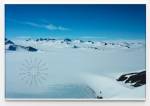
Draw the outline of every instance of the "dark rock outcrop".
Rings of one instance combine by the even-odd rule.
[[[15,43],[10,40],[9,41],[6,37],[5,39],[5,45],[9,44],[8,47],[7,49],[6,47],[6,50],[15,51],[19,49],[28,50],[26,51],[35,52],[39,50],[33,47],[29,46],[25,47],[27,46],[17,45]],[[28,39],[27,41],[31,40],[32,39]]]
[[[97,95],[97,99],[103,99],[102,92],[100,90],[99,94],[100,93],[98,97]]]
[[[104,45],[108,45],[105,41]]]
[[[103,97],[101,96],[97,96],[97,99],[103,99]]]
[[[57,39],[52,38],[48,38],[48,40],[49,40],[53,41]]]
[[[94,42],[92,41],[88,41],[89,43],[94,44]]]
[[[10,40],[5,40],[5,45],[9,44],[13,44],[15,43]]]
[[[63,40],[66,42],[71,42],[71,39],[67,38]]]
[[[73,48],[80,48],[78,46],[74,45]]]
[[[27,47],[19,45],[9,45],[8,49],[6,50],[15,51],[19,49],[21,49],[26,50],[30,52],[35,52],[39,50],[30,46]]]
[[[16,45],[11,45],[7,48],[9,49],[7,50],[16,51],[17,48]]]
[[[45,39],[41,38],[38,40],[42,41]]]
[[[130,46],[125,46],[126,48],[130,48]]]
[[[53,41],[57,39],[49,38],[38,38],[34,41],[38,42],[39,41]]]
[[[130,44],[126,42],[122,43],[124,44],[120,44],[120,46],[128,48],[130,48]]]
[[[68,38],[67,38],[65,40],[64,38],[64,42],[67,44],[70,44],[72,40]]]
[[[120,76],[117,80],[118,81],[124,81],[124,83],[129,83],[132,85],[130,86],[138,87],[146,84],[146,71],[141,71],[143,72],[138,72],[126,74]]]
[[[30,46],[25,48],[28,49],[26,50],[33,52],[35,52],[39,50]]]

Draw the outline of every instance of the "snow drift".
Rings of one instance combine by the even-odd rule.
[[[145,84],[137,87],[131,87],[123,83],[116,80],[124,74],[132,73],[145,68],[145,42],[143,41],[127,40],[129,41],[90,41],[66,39],[60,39],[38,38],[40,39],[14,40],[12,41],[7,39],[5,44],[6,48],[6,99],[22,98],[31,99],[35,98],[46,99],[92,99],[115,100],[119,99],[124,100],[138,99],[143,100],[145,97]],[[17,49],[13,50],[9,49],[9,46],[17,46]],[[28,46],[37,50],[38,51],[33,52],[28,49]]]

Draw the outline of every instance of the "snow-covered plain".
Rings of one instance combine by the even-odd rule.
[[[131,87],[124,84],[116,81],[119,76],[125,73],[135,72],[141,70],[145,69],[145,42],[143,41],[128,40],[128,41],[88,41],[74,40],[70,41],[58,40],[45,40],[37,41],[32,39],[27,41],[25,40],[12,40],[17,45],[26,46],[30,46],[39,50],[36,52],[30,52],[20,48],[14,51],[9,50],[6,44],[6,98],[9,99],[57,99],[97,99],[97,97],[103,97],[99,100],[133,100],[138,99],[142,100],[145,99],[145,85],[138,87]]]

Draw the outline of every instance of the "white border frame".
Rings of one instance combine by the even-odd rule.
[[[141,99],[131,98],[120,98],[122,99],[118,98],[112,99],[114,98],[106,99],[98,99],[86,98],[88,99],[84,98],[79,99],[73,98],[6,98],[6,89],[5,90],[4,88],[5,94],[5,100],[32,100],[30,101],[35,100],[43,100],[58,101],[71,101],[69,100],[74,101],[74,100],[77,101],[116,101],[120,100],[125,101],[145,101],[146,99],[146,87],[145,90],[145,98]],[[49,5],[47,4],[41,4],[44,5]],[[31,5],[29,4],[24,4],[27,5]],[[49,4],[52,5],[56,5],[54,4]],[[74,4],[77,5],[81,5],[79,4]],[[5,87],[5,88],[7,87],[6,86],[4,83]],[[123,4],[119,4],[117,5],[121,5]],[[144,4],[145,6],[147,5],[145,4]],[[84,4],[86,5],[85,2]],[[7,5],[6,3],[5,6]],[[69,5],[71,4],[66,4]],[[146,43],[146,38],[145,41]],[[5,63],[6,65],[6,60]],[[6,69],[5,72],[6,74]],[[93,5],[95,5],[94,3]],[[144,52],[146,53],[146,51]],[[146,54],[144,55],[146,56]],[[4,76],[6,77],[6,75]],[[6,78],[4,79],[6,80]],[[5,9],[4,10],[5,12]],[[146,60],[145,61],[146,63]],[[146,64],[145,65],[146,67]]]
[[[150,15],[150,8],[148,0],[126,0],[126,2],[124,1],[117,0],[113,0],[113,2],[111,2],[108,0],[96,0],[85,2],[85,0],[78,0],[71,2],[68,0],[54,0],[56,1],[39,0],[34,1],[28,0],[25,1],[21,0],[4,0],[6,1],[1,1],[0,8],[0,13],[2,13],[0,17],[2,17],[2,21],[0,18],[1,28],[3,29],[0,29],[0,35],[3,35],[3,36],[0,36],[0,54],[1,58],[0,63],[0,69],[3,71],[0,74],[0,78],[3,78],[0,80],[1,85],[4,85],[5,83],[5,66],[4,61],[5,61],[4,57],[5,55],[4,50],[4,4],[47,4],[45,3],[52,4],[86,4],[96,4],[94,3],[103,4],[147,4],[146,9],[147,23],[146,26],[146,64],[147,76],[146,93],[146,100],[147,102],[142,103],[139,101],[134,101],[130,100],[124,104],[128,105],[127,104],[131,101],[131,104],[134,105],[133,103],[136,102],[135,104],[138,106],[145,105],[150,105],[149,94],[149,78],[150,74],[149,69],[150,62],[149,61],[149,57],[150,49],[147,48],[150,48],[150,47],[148,43],[149,41],[150,43],[150,39],[148,34],[150,34],[150,30],[147,28],[150,28],[150,21],[149,22],[148,18]],[[0,96],[2,100],[0,100],[0,105],[2,102],[2,106],[4,103],[4,106],[8,106],[5,100],[5,103],[4,101],[4,97],[3,97],[5,92],[4,91],[4,86],[0,87],[0,94],[3,94],[2,98],[1,96]],[[30,99],[36,106],[40,106],[41,105],[37,105],[37,101],[35,102],[34,100],[40,100],[38,99]],[[104,102],[104,105],[111,104],[111,105],[114,104],[117,106],[114,102],[112,103],[108,103]],[[45,99],[44,98],[45,102],[43,103],[39,103],[38,101],[39,104],[43,104],[47,103],[47,100]],[[86,106],[87,106],[90,100],[88,98],[87,102]],[[118,104],[118,106],[122,105],[122,102],[126,102],[121,100],[121,104]],[[11,103],[14,104],[16,103],[12,102],[7,103],[10,104],[12,106]],[[62,99],[58,101],[61,102],[65,101]],[[76,101],[81,101],[83,100],[78,99]],[[56,101],[52,99],[52,103]],[[73,102],[73,101],[69,99],[69,102]],[[23,99],[19,100],[22,104],[23,101],[20,101]],[[28,103],[24,101],[25,104],[27,104]],[[103,100],[106,101],[110,101],[108,100]],[[114,100],[117,101],[118,103],[118,100]],[[29,104],[31,103],[30,101]],[[6,100],[8,100],[7,98]],[[27,98],[26,100],[28,100]],[[48,106],[48,104],[46,105]]]

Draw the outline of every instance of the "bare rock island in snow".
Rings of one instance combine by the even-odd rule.
[[[147,84],[146,83],[146,72],[144,69],[144,71],[132,73],[124,74],[120,76],[117,80],[118,81],[123,81],[126,85],[128,83],[132,85],[130,86],[137,87]]]

